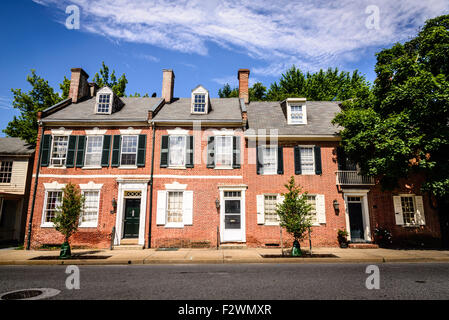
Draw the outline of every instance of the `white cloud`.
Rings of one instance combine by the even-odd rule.
[[[333,2],[322,0],[311,0],[297,1],[281,0],[241,1],[237,0],[211,1],[191,0],[161,0],[157,1],[135,0],[99,0],[95,1],[81,0],[33,0],[37,3],[58,8],[65,11],[65,7],[70,4],[77,4],[81,10],[81,29],[87,32],[100,34],[111,39],[150,44],[167,49],[202,55],[208,55],[208,41],[230,50],[242,52],[265,63],[264,67],[253,68],[252,73],[262,75],[277,75],[293,64],[305,70],[313,70],[341,65],[349,61],[356,61],[368,47],[385,47],[397,41],[403,41],[414,35],[426,19],[448,12],[449,0],[362,0],[358,1],[344,0]],[[379,6],[380,14],[379,29],[369,29],[364,25],[369,15],[364,10],[371,5]]]

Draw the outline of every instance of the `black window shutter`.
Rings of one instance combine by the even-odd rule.
[[[302,172],[301,167],[301,163],[300,148],[299,146],[295,146],[294,149],[294,157],[295,169],[295,173],[296,175],[300,175]]]
[[[66,167],[69,168],[74,168],[75,156],[77,141],[77,136],[75,136],[71,135],[70,137],[69,135],[68,148],[66,162]]]
[[[52,136],[50,135],[43,135],[42,140],[41,160],[41,165],[42,167],[46,167],[49,165],[50,159],[51,146]]]
[[[241,137],[235,136],[233,138],[233,168],[237,168],[236,169],[241,167],[241,155],[240,142],[241,142],[240,138]]]
[[[283,147],[278,146],[278,155],[277,160],[278,162],[277,173],[281,175],[284,174],[283,154]]]
[[[259,147],[255,150],[257,150],[257,174],[260,175],[263,173],[263,148],[261,147]]]
[[[194,137],[192,136],[187,136],[186,155],[186,168],[194,168]]]
[[[161,168],[165,168],[168,167],[169,151],[169,136],[165,135],[163,135],[161,141],[161,155],[160,166]]]
[[[112,154],[111,165],[113,167],[119,167],[120,163],[120,152],[121,136],[119,135],[114,135],[113,140]]]
[[[337,156],[338,170],[346,170],[346,158],[344,150],[342,147],[337,147]]]
[[[138,167],[145,167],[146,147],[146,140],[147,136],[145,135],[139,135],[138,142],[137,164]]]
[[[86,145],[86,136],[78,136],[78,143],[76,161],[76,167],[83,167],[84,165],[85,143]]]
[[[321,175],[322,173],[321,153],[321,148],[320,146],[316,146],[314,147],[315,163],[315,172],[317,175]]]
[[[109,167],[110,152],[111,146],[111,135],[105,135],[103,139],[103,147],[101,163],[102,167]]]
[[[208,151],[207,164],[207,168],[214,168],[215,166],[215,157],[214,159],[215,151],[215,145],[214,136],[210,136],[208,139]]]

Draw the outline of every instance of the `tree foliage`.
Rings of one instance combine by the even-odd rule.
[[[284,197],[284,201],[278,205],[276,211],[280,218],[280,225],[286,229],[297,241],[301,241],[309,230],[312,225],[312,219],[311,215],[312,207],[307,201],[307,192],[303,192],[301,187],[295,184],[294,176],[293,175],[285,186],[289,192],[281,195]]]
[[[128,81],[125,74],[122,74],[118,80],[115,74],[115,69],[109,76],[109,67],[102,61],[102,67],[99,72],[94,75],[93,80],[100,88],[107,86],[112,89],[115,94],[119,97],[125,96],[125,92]]]
[[[249,88],[250,101],[260,101],[265,100],[266,96],[266,88],[262,83],[258,82],[256,82],[253,86]],[[229,84],[224,84],[223,88],[219,89],[218,94],[220,98],[232,98],[239,97],[239,88],[233,88],[232,90]]]
[[[57,209],[55,217],[53,218],[53,222],[57,231],[64,235],[65,242],[68,242],[70,237],[76,232],[78,228],[80,215],[82,211],[84,204],[84,198],[81,193],[78,187],[72,183],[68,183],[63,190],[63,195],[62,202],[61,206]]]
[[[35,146],[36,143],[38,127],[37,117],[37,113],[46,109],[62,100],[58,93],[55,92],[48,82],[36,74],[35,70],[31,70],[31,75],[27,75],[27,81],[31,86],[31,91],[25,92],[20,89],[13,89],[11,90],[14,96],[13,105],[14,108],[20,110],[20,116],[14,116],[13,120],[8,123],[7,127],[2,131],[11,137],[18,137]]]
[[[449,193],[449,44],[449,15],[445,15],[427,21],[416,37],[403,44],[397,43],[392,48],[383,50],[377,54],[377,61],[375,69],[377,76],[374,85],[373,94],[345,102],[341,113],[333,121],[345,128],[341,132],[343,147],[348,157],[359,164],[363,173],[381,177],[382,186],[389,189],[396,187],[399,179],[408,177],[412,174],[422,174],[426,180],[422,190],[429,191],[441,198],[448,197]]]

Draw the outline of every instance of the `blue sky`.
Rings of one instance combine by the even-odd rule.
[[[370,81],[374,80],[375,53],[397,41],[405,41],[414,35],[426,19],[449,13],[449,0],[406,0],[313,1],[261,0],[257,1],[217,0],[202,1],[162,0],[157,1],[137,0],[15,0],[2,1],[0,13],[0,42],[2,46],[0,53],[0,130],[4,129],[13,116],[18,114],[11,106],[12,98],[11,88],[30,90],[25,78],[33,68],[57,90],[64,76],[70,77],[70,67],[81,67],[92,77],[99,70],[102,61],[115,70],[117,75],[125,73],[129,81],[127,93],[156,93],[160,96],[163,68],[173,68],[176,76],[175,96],[186,97],[196,85],[201,84],[208,89],[213,97],[225,82],[237,86],[237,69],[251,68],[250,84],[258,80],[268,87],[270,83],[278,79],[281,73],[294,64],[304,70],[315,71],[321,68],[336,67],[349,71],[359,69]],[[68,30],[65,23],[68,16],[65,12],[68,5],[77,5],[80,10],[80,30]]]

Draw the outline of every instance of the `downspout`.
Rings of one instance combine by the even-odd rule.
[[[27,243],[26,250],[30,250],[30,244],[32,229],[32,224],[34,212],[36,196],[37,192],[39,174],[40,170],[41,163],[42,149],[44,130],[44,126],[42,126],[41,131],[41,137],[39,149],[39,153],[37,167],[36,173],[35,184],[33,193],[32,204],[29,221],[27,237]]]
[[[153,199],[153,182],[154,164],[154,160],[155,140],[155,125],[153,121],[152,126],[152,132],[153,130],[152,139],[152,148],[151,163],[151,167],[150,188],[150,195],[149,216],[149,222],[148,241],[148,248],[151,248],[151,240],[152,220]]]

